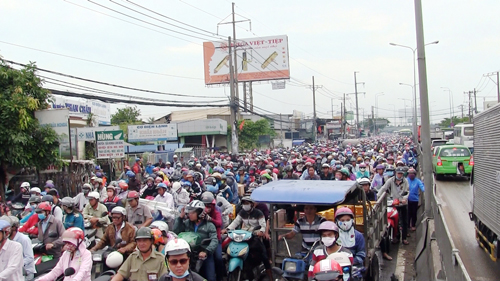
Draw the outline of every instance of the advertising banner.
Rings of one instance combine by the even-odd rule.
[[[61,108],[65,108],[69,109],[70,116],[76,116],[84,118],[87,118],[89,113],[91,113],[95,116],[96,120],[99,125],[111,125],[110,118],[111,120],[110,105],[100,101],[95,100],[79,99],[71,99],[54,95],[54,99],[52,103],[52,108],[56,109]]]
[[[136,125],[128,125],[128,142],[135,142],[158,141],[166,141],[177,140],[177,123],[173,123],[169,124],[158,124]]]
[[[260,81],[282,79],[290,79],[288,44],[288,39],[286,35],[275,36],[245,39],[238,39],[232,48],[236,47],[237,73],[237,79],[239,82],[252,81]],[[205,85],[229,83],[229,50],[227,41],[217,41],[213,42],[203,42]]]
[[[179,136],[209,135],[227,135],[227,121],[216,118],[213,119],[198,120],[183,122],[178,124],[178,132]]]
[[[120,126],[106,126],[104,127],[91,127],[77,128],[77,133],[78,141],[95,141],[96,137],[95,136],[95,132],[98,131],[105,131],[120,130]]]
[[[122,130],[116,130],[114,131],[95,131],[96,140],[97,154],[97,159],[110,158],[124,158],[124,135]]]
[[[69,125],[68,121],[69,115],[69,110],[65,108],[61,109],[53,109],[36,111],[35,116],[38,120],[40,125],[45,126],[50,126],[59,136],[60,147],[59,148],[61,157],[66,159],[70,159],[69,129]],[[71,129],[71,135],[74,144],[74,137],[76,133],[76,129]],[[73,152],[73,156],[76,156],[76,147],[72,147]]]

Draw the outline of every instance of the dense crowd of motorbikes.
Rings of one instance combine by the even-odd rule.
[[[284,206],[287,222],[295,224],[293,230],[276,238],[285,242],[288,253],[293,257],[286,239],[293,239],[299,231],[302,235],[302,249],[297,258],[304,262],[297,268],[289,269],[285,260],[280,268],[272,267],[269,218],[275,210],[270,210],[268,205],[254,201],[251,196],[254,190],[272,181],[287,180],[324,180],[353,181],[365,191],[368,200],[376,201],[378,191],[389,191],[388,210],[389,233],[392,243],[408,244],[409,229],[414,231],[419,190],[423,192],[423,185],[416,177],[417,151],[410,139],[404,136],[388,135],[349,141],[324,141],[288,148],[246,151],[236,156],[218,152],[198,158],[179,159],[175,154],[171,162],[160,160],[156,163],[143,163],[140,157],[116,179],[109,179],[97,165],[89,183],[84,183],[80,193],[73,197],[60,197],[59,188],[50,179],[40,188],[25,182],[21,184],[18,194],[10,196],[0,207],[0,246],[7,250],[7,244],[17,242],[21,247],[11,246],[13,252],[21,253],[22,261],[13,258],[5,262],[0,250],[0,262],[7,268],[0,273],[0,280],[262,280],[282,279],[313,280],[361,280],[363,271],[364,243],[353,227],[353,213],[347,208],[339,208],[335,214],[335,221],[328,221],[317,215],[315,206],[304,206],[303,217],[298,217],[294,206]],[[382,256],[389,261],[388,245],[381,245]]]

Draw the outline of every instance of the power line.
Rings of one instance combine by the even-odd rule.
[[[124,89],[150,93],[165,95],[184,97],[205,98],[215,98],[212,96],[198,96],[179,94],[169,93],[142,89],[131,87],[108,83],[90,79],[84,78],[79,77],[62,73],[35,67],[37,70],[46,72],[67,77],[84,81],[103,85],[119,88]],[[27,65],[8,60],[3,59],[5,62],[21,66],[26,67]]]
[[[39,49],[16,44],[3,41],[0,41],[0,43],[6,44],[18,47],[32,50],[50,54],[69,58],[97,64],[113,67],[145,73],[158,75],[176,78],[190,79],[195,80],[204,80],[203,78],[199,78],[182,76],[167,74],[154,72],[143,70],[127,67],[111,64],[92,60],[88,59],[71,56],[49,51]]]

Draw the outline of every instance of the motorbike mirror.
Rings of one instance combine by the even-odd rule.
[[[108,212],[103,212],[101,215],[101,217],[104,217],[108,215]]]
[[[65,269],[64,274],[64,276],[69,276],[74,275],[76,271],[75,270],[73,267],[68,267],[70,268]]]
[[[55,232],[51,232],[51,234],[50,232],[48,236],[51,238],[57,238],[58,236],[59,235]]]
[[[116,241],[115,245],[113,246],[115,247],[121,243],[122,241],[122,239],[118,238]]]
[[[217,205],[217,206],[221,207],[223,205],[222,202],[218,202]]]

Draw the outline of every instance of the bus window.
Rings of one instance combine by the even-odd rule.
[[[474,128],[472,127],[465,127],[463,128],[464,132],[463,135],[466,136],[473,136],[474,134]]]

